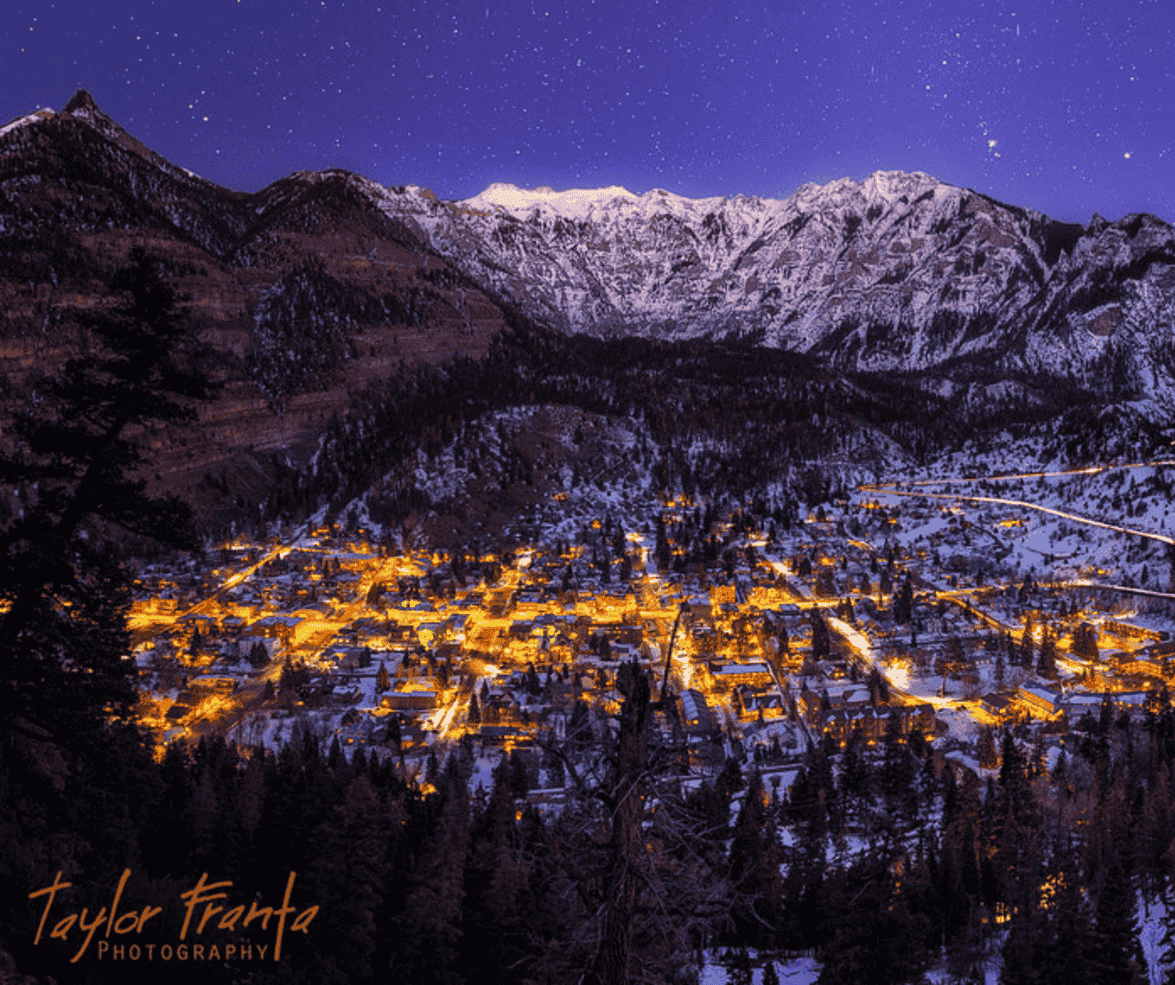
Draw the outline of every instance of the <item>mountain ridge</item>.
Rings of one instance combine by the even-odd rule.
[[[0,368],[10,409],[38,372],[49,372],[81,344],[79,313],[109,301],[103,280],[137,244],[163,256],[203,335],[217,346],[229,396],[206,412],[203,436],[189,444],[161,438],[171,457],[160,472],[185,478],[236,468],[253,497],[264,498],[271,455],[305,468],[331,416],[350,414],[356,391],[407,364],[483,356],[504,329],[526,322],[561,333],[660,340],[730,340],[808,355],[835,373],[868,375],[888,387],[913,388],[977,421],[997,418],[1004,408],[1059,413],[1089,399],[1166,428],[1175,413],[1175,230],[1149,213],[1070,224],[916,172],[880,171],[864,179],[805,184],[785,200],[740,195],[690,199],[659,188],[636,195],[621,186],[559,191],[495,183],[471,198],[449,203],[420,185],[385,186],[347,170],[297,171],[252,194],[226,189],[164,159],[125,131],[82,89],[59,112],[40,110],[0,127]]]
[[[1175,233],[1169,225],[1143,212],[1109,223],[1095,215],[1088,226],[1058,222],[1035,210],[1007,205],[920,173],[878,172],[861,182],[843,178],[825,185],[807,184],[784,200],[739,196],[692,200],[657,189],[638,195],[603,190],[531,191],[503,185],[462,202],[444,203],[410,189],[379,197],[386,212],[403,216],[467,273],[517,303],[524,312],[565,331],[681,337],[742,335],[773,346],[825,354],[838,368],[859,371],[934,368],[955,359],[1001,356],[1011,371],[1036,372],[1053,367],[1091,384],[1114,329],[1132,319],[1168,327],[1173,319]]]

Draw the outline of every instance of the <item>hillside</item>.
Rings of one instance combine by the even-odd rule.
[[[0,390],[9,413],[27,399],[32,382],[87,345],[78,315],[112,303],[105,281],[137,244],[162,256],[169,275],[190,300],[189,315],[217,352],[214,370],[226,386],[193,432],[150,435],[157,459],[149,481],[192,498],[210,527],[284,503],[304,510],[388,474],[432,427],[447,435],[477,413],[542,402],[643,419],[681,409],[699,358],[712,376],[734,359],[734,376],[706,391],[718,415],[693,408],[692,450],[661,435],[666,482],[696,481],[698,454],[728,463],[713,472],[725,489],[740,488],[737,462],[760,461],[756,433],[787,434],[787,454],[813,460],[859,446],[899,449],[918,458],[984,430],[1053,420],[1049,453],[1074,460],[1128,454],[1167,443],[1175,392],[1175,230],[1150,215],[1073,225],[914,173],[880,172],[864,180],[804,186],[786,200],[735,197],[691,200],[663,191],[521,189],[500,183],[463,202],[444,202],[418,186],[386,187],[345,171],[297,172],[252,195],[221,188],[162,158],[125,131],[80,90],[61,112],[42,110],[0,128]],[[430,404],[386,441],[389,411],[411,400],[415,366],[438,366],[439,394],[448,394],[469,363],[484,392],[466,408]],[[590,349],[578,337],[645,339],[663,349]],[[741,399],[748,358],[778,374]],[[635,359],[631,365],[600,366],[600,359]],[[754,355],[756,347],[804,362]]]

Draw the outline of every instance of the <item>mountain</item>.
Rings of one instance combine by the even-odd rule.
[[[955,379],[1042,376],[1066,378],[1110,396],[1116,372],[1119,396],[1170,392],[1175,324],[1175,229],[1151,215],[1131,215],[1112,223],[1095,216],[1088,226],[1059,223],[1036,211],[1008,205],[920,173],[878,172],[860,183],[844,179],[822,186],[808,184],[784,201],[741,196],[691,200],[657,189],[638,196],[619,187],[587,191],[526,190],[499,184],[464,202],[444,203],[412,189],[380,197],[380,207],[414,227],[467,274],[513,301],[530,317],[564,331],[677,338],[734,336],[821,356],[831,367],[852,372],[934,371]]]
[[[647,387],[707,358],[705,349],[664,349],[679,344],[760,346],[795,354],[824,374],[821,393],[800,393],[797,373],[784,403],[793,409],[813,400],[823,429],[831,393],[852,394],[863,420],[888,423],[887,439],[910,444],[930,425],[938,440],[1009,420],[1066,415],[1053,431],[1078,436],[1066,453],[1095,455],[1165,442],[1175,398],[1175,230],[1152,215],[1068,225],[919,173],[879,172],[864,180],[805,185],[785,201],[742,196],[692,200],[658,189],[637,196],[621,187],[557,192],[496,183],[466,202],[445,202],[420,186],[387,187],[346,171],[297,172],[252,195],[225,189],[165,160],[133,137],[80,90],[59,113],[43,109],[0,127],[0,411],[10,414],[29,394],[31,382],[84,345],[79,314],[111,302],[104,281],[136,244],[162,255],[204,338],[215,346],[224,395],[205,409],[197,432],[154,435],[159,460],[150,481],[193,497],[213,523],[227,505],[247,511],[270,499],[281,475],[316,464],[330,420],[397,406],[386,378],[407,379],[412,366],[508,350],[514,381],[478,406],[500,407],[505,394],[555,393],[542,378],[553,366],[578,365],[556,395],[608,413],[618,380],[586,380],[587,348],[562,349],[540,336],[640,337],[663,348],[645,351]],[[784,399],[766,379],[758,381],[764,400]],[[453,393],[452,386],[434,381],[427,392]],[[360,441],[347,460],[365,455]]]
[[[191,300],[190,313],[202,335],[218,351],[217,375],[227,383],[221,398],[201,411],[202,426],[192,433],[156,435],[158,465],[152,481],[215,504],[210,478],[245,503],[264,500],[273,481],[273,457],[304,467],[331,416],[348,413],[355,392],[406,362],[438,363],[458,353],[478,357],[513,315],[433,249],[415,230],[375,207],[366,181],[343,171],[294,174],[253,195],[230,191],[174,165],[150,150],[102,112],[87,92],[79,91],[60,112],[41,110],[0,127],[0,408],[9,413],[26,397],[32,379],[54,370],[84,343],[77,315],[111,301],[104,281],[139,244],[163,257],[170,277]]]

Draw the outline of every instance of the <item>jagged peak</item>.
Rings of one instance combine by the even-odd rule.
[[[144,156],[148,156],[151,152],[122,128],[119,124],[101,110],[89,92],[80,88],[68,102],[61,114],[84,122],[105,136]],[[134,146],[129,145],[132,140]]]
[[[109,139],[144,158],[150,160],[155,156],[148,148],[131,135],[113,119],[101,110],[89,92],[80,88],[67,103],[61,114],[84,123]]]
[[[801,201],[838,195],[858,195],[869,203],[899,201],[904,195],[909,201],[930,191],[941,189],[958,190],[923,172],[877,171],[859,182],[847,177],[837,179],[822,185],[814,182],[807,183],[799,188],[792,198]]]
[[[759,209],[784,202],[780,200],[737,194],[704,198],[688,198],[661,188],[655,188],[638,195],[619,185],[590,189],[568,189],[560,192],[545,184],[529,190],[507,182],[494,182],[479,194],[458,204],[482,211],[499,211],[520,215],[543,211],[577,219],[589,218],[593,212],[610,207],[642,204],[661,208],[668,206],[673,210],[713,209],[728,206]],[[933,190],[961,191],[923,172],[879,171],[858,182],[848,176],[824,184],[808,183],[799,188],[789,200],[810,207],[814,200],[840,196],[858,197],[868,203],[898,201],[904,196],[910,201]]]
[[[77,115],[101,112],[91,94],[85,88],[79,88],[61,111],[65,114]]]
[[[889,199],[898,198],[904,194],[921,194],[932,188],[954,188],[921,171],[912,172],[896,171],[877,171],[866,178],[861,186],[869,198],[877,197]]]
[[[364,182],[370,183],[368,179],[356,173],[343,168],[331,167],[319,170],[300,170],[293,172],[284,180],[312,185],[330,181],[342,180],[349,183]]]
[[[83,88],[77,90],[67,103],[60,115],[77,121],[89,127],[103,137],[147,162],[177,178],[194,180],[211,185],[212,183],[187,169],[173,164],[149,148],[123,128],[118,122],[102,111],[89,91]]]

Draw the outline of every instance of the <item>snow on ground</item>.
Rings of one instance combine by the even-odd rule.
[[[1109,464],[1071,470],[1053,462],[1040,467],[1027,446],[1023,454],[981,458],[951,455],[929,466],[923,477],[903,480],[885,489],[870,490],[868,496],[901,515],[901,527],[890,536],[908,546],[947,532],[952,524],[941,509],[951,507],[997,542],[996,552],[1005,568],[1015,572],[1034,572],[1039,579],[1083,577],[1153,588],[1166,587],[1172,573],[1167,551],[1175,541],[1175,517],[1171,513],[1171,486],[1175,479],[1175,462]]]
[[[494,784],[493,773],[501,761],[501,751],[483,751],[477,755],[473,762],[472,773],[468,785],[470,790],[476,791],[479,785],[487,794],[491,792]]]
[[[47,108],[43,108],[32,113],[14,120],[0,127],[0,136],[3,136],[15,130],[55,115],[53,110]]]
[[[1164,968],[1160,959],[1164,949],[1161,943],[1164,933],[1162,922],[1166,913],[1166,903],[1160,899],[1148,904],[1140,895],[1136,917],[1139,930],[1139,937],[1148,966],[1151,985],[1156,985],[1165,978],[1163,974]]]
[[[792,985],[813,985],[819,976],[821,964],[812,957],[804,956],[788,959],[772,959],[766,956],[760,956],[754,949],[748,949],[748,956],[752,964],[752,985],[762,985],[765,961],[773,960],[780,982]],[[699,985],[725,985],[733,980],[728,969],[718,962],[722,961],[726,951],[721,949],[706,952],[706,961],[699,979]]]
[[[954,985],[959,980],[950,974],[944,966],[926,971],[926,979],[933,985]],[[1001,962],[997,959],[986,961],[983,967],[984,977],[983,985],[998,985],[1001,971]]]
[[[980,730],[979,725],[969,711],[959,708],[942,708],[936,714],[936,719],[946,724],[948,731],[942,739],[952,739],[967,743],[975,742],[978,738]]]

